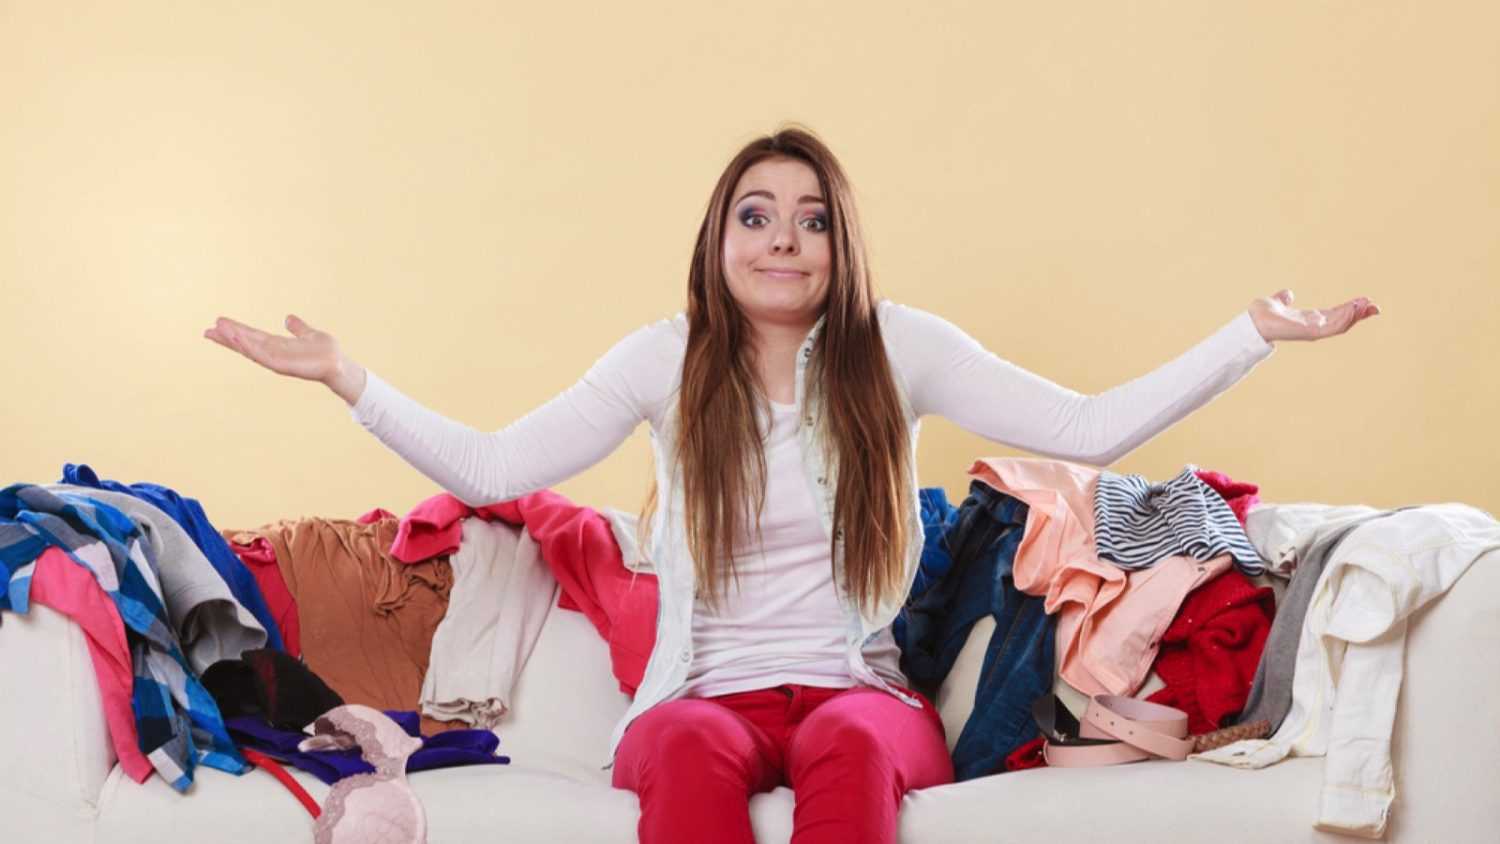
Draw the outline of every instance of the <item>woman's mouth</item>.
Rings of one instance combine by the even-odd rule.
[[[806,277],[809,274],[801,271],[763,268],[755,270],[771,278],[785,280],[798,280]]]

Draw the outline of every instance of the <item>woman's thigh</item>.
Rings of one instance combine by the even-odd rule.
[[[855,687],[830,698],[807,715],[791,735],[786,752],[786,776],[795,789],[799,775],[804,778],[816,772],[836,777],[847,767],[883,772],[901,792],[953,782],[953,768],[940,717],[925,697],[920,710],[883,691],[866,687]]]
[[[617,750],[613,771],[614,786],[639,792],[665,776],[683,783],[686,777],[706,784],[743,786],[746,795],[771,789],[780,783],[781,752],[763,729],[730,708],[704,699],[679,699],[654,706],[631,723]]]

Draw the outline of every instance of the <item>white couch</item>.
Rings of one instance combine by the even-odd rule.
[[[154,776],[141,786],[123,778],[107,738],[83,637],[71,622],[46,607],[34,606],[29,615],[4,614],[0,631],[0,842],[279,842],[311,840],[311,816],[263,770],[236,777],[201,767],[190,793],[180,796]],[[901,840],[908,842],[1227,842],[1349,841],[1313,828],[1322,770],[1322,759],[1293,759],[1261,771],[1242,771],[1200,762],[1154,762],[1099,769],[1041,769],[1006,774],[911,793],[901,809]],[[610,729],[628,702],[614,687],[605,646],[582,615],[554,608],[515,692],[514,713],[497,729],[513,764],[420,772],[409,779],[428,812],[431,842],[632,842],[639,811],[634,793],[612,789],[602,763]],[[1407,665],[1393,747],[1398,792],[1386,838],[1396,842],[1495,842],[1500,831],[1500,564],[1493,556],[1476,564],[1447,595],[1418,615],[1409,633]],[[967,715],[990,622],[978,625],[952,677],[937,701],[953,738]],[[751,809],[758,841],[783,843],[790,837],[793,796],[786,788],[752,798]],[[293,773],[320,802],[329,789],[310,776]]]

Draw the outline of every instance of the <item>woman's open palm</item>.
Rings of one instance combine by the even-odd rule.
[[[1288,340],[1312,341],[1343,334],[1356,324],[1381,312],[1379,307],[1365,297],[1358,297],[1333,308],[1319,309],[1301,309],[1293,307],[1294,298],[1291,290],[1284,289],[1271,296],[1261,298],[1251,304],[1250,313],[1257,329],[1267,341]]]
[[[332,335],[312,328],[295,315],[288,315],[285,324],[291,337],[274,335],[225,317],[218,318],[213,327],[204,331],[204,337],[241,354],[258,364],[279,374],[325,383],[338,372],[340,357],[338,343]]]

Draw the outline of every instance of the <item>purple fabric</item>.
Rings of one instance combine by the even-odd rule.
[[[236,716],[224,721],[237,746],[257,750],[280,762],[300,768],[329,785],[349,776],[374,772],[374,768],[361,758],[360,749],[302,752],[297,749],[298,743],[309,736],[305,733],[275,728],[257,716]],[[423,738],[423,747],[408,757],[406,771],[410,773],[424,770],[480,764],[509,764],[510,757],[496,754],[500,739],[490,730],[466,729],[449,731]],[[385,711],[387,715],[410,735],[420,737],[418,713],[410,711]]]

